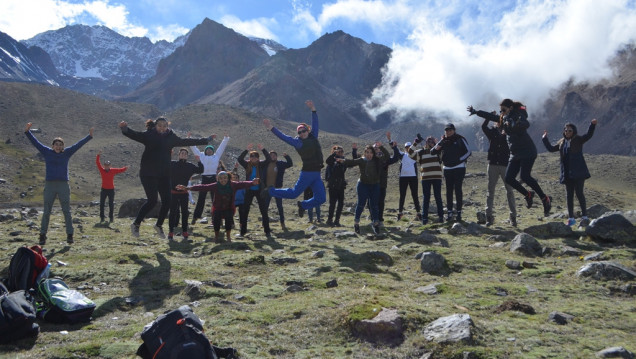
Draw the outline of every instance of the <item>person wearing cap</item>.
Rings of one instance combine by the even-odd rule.
[[[409,156],[408,149],[412,146],[412,142],[406,142],[404,145],[405,152],[400,151],[394,141],[393,151],[395,157],[399,158],[400,162],[399,179],[399,196],[397,220],[399,221],[403,216],[403,212],[407,189],[410,188],[411,196],[415,207],[417,220],[422,222],[422,215],[419,201],[418,186],[417,165],[415,160]]]
[[[433,194],[436,202],[438,218],[438,223],[443,223],[444,219],[443,214],[443,207],[441,190],[443,175],[441,164],[441,160],[439,154],[431,154],[432,148],[436,146],[437,140],[432,136],[427,137],[422,148],[417,150],[417,145],[424,141],[419,132],[413,144],[408,150],[409,156],[418,162],[423,192],[422,215],[422,223],[425,225],[429,223],[429,219],[428,215],[431,195],[431,187],[433,190]]]
[[[100,150],[96,156],[96,165],[100,173],[101,179],[100,204],[100,222],[105,222],[105,215],[104,211],[106,198],[108,198],[109,208],[109,220],[112,224],[114,220],[114,176],[127,170],[129,166],[125,166],[120,168],[112,168],[110,160],[104,161],[103,167],[100,158],[102,152]]]
[[[583,155],[583,144],[592,138],[597,124],[597,120],[593,119],[590,124],[587,133],[583,135],[578,135],[576,126],[572,123],[566,123],[563,130],[563,136],[555,145],[551,145],[548,136],[547,130],[543,133],[542,140],[543,144],[549,152],[559,152],[561,168],[560,183],[565,184],[566,188],[566,198],[568,213],[568,218],[567,225],[571,226],[575,224],[574,213],[574,195],[576,194],[581,210],[582,217],[580,226],[584,226],[588,224],[589,220],[587,216],[586,200],[584,194],[584,184],[585,180],[591,177]]]
[[[189,195],[188,191],[179,190],[176,186],[183,185],[187,185],[193,175],[203,173],[204,167],[198,155],[195,155],[196,164],[187,161],[189,153],[187,148],[181,148],[178,153],[178,160],[171,162],[171,200],[169,216],[169,229],[168,240],[174,240],[174,230],[177,226],[179,221],[179,215],[181,214],[182,237],[185,242],[189,239],[188,225],[189,211]]]
[[[190,147],[194,155],[199,157],[204,169],[203,173],[201,175],[201,183],[204,184],[214,183],[216,180],[216,175],[220,160],[224,153],[230,139],[230,137],[226,134],[216,150],[213,145],[207,145],[202,153],[195,145]],[[203,213],[208,192],[205,191],[199,192],[194,212],[192,218],[192,224],[195,224],[197,220],[201,218]],[[212,135],[212,138],[216,138],[216,135]],[[210,196],[214,193],[210,192]]]
[[[181,185],[177,186],[177,190],[208,191],[214,192],[212,203],[212,219],[215,235],[215,241],[218,243],[222,242],[223,240],[220,234],[221,222],[224,221],[226,234],[226,238],[227,242],[231,242],[231,232],[233,225],[233,219],[235,208],[235,196],[237,191],[259,185],[259,178],[255,178],[250,181],[243,181],[239,182],[231,181],[229,173],[225,171],[220,171],[217,175],[217,182],[209,184],[202,184],[188,187]]]
[[[261,216],[263,229],[267,237],[271,237],[271,231],[269,223],[268,207],[269,203],[269,198],[262,195],[263,191],[267,191],[264,181],[260,181],[245,190],[244,205],[240,208],[243,210],[239,212],[240,235],[243,236],[247,234],[247,228],[248,218],[252,202],[255,197],[256,199]],[[253,150],[253,144],[249,144],[245,150],[238,157],[238,163],[245,169],[246,177],[246,181],[250,181],[256,178],[262,179],[266,176],[268,164],[272,161],[268,151],[263,148],[262,144],[257,145],[264,155],[264,159],[260,161],[260,156],[259,152]],[[249,160],[245,161],[245,157],[249,153]]]
[[[291,168],[293,164],[291,157],[285,152],[283,156],[285,160],[278,160],[277,152],[273,151],[269,151],[270,161],[266,168],[265,183],[268,192],[269,187],[282,188],[284,176],[286,169]],[[286,230],[285,221],[284,210],[282,198],[276,196],[275,201],[279,216],[279,220],[282,230]],[[271,198],[265,190],[261,192],[264,196],[266,201],[265,205],[268,209]]]
[[[59,137],[54,138],[52,142],[52,147],[44,146],[31,132],[32,122],[26,123],[25,135],[44,158],[45,164],[45,184],[43,193],[44,207],[40,229],[39,241],[40,245],[46,244],[47,234],[52,207],[56,197],[58,197],[61,205],[65,220],[65,227],[67,235],[67,243],[72,244],[74,231],[70,207],[70,191],[68,166],[71,156],[85,144],[93,138],[94,128],[90,128],[88,135],[76,143],[70,146],[65,148],[63,139]]]
[[[471,153],[466,139],[462,136],[456,133],[454,124],[449,123],[444,127],[445,133],[441,139],[431,151],[433,155],[440,153],[443,165],[443,172],[446,188],[447,212],[446,220],[450,222],[453,218],[453,194],[455,195],[456,205],[456,221],[462,221],[463,193],[463,182],[466,172],[466,162]]]
[[[303,193],[307,187],[312,187],[313,197],[307,200],[297,202],[299,217],[302,217],[307,209],[319,206],[326,201],[326,191],[320,173],[324,165],[322,150],[318,140],[319,128],[319,121],[313,101],[307,100],[305,103],[312,113],[312,122],[311,126],[303,122],[297,126],[297,137],[292,137],[285,134],[273,126],[270,119],[264,119],[263,122],[266,128],[276,135],[280,139],[294,147],[300,156],[302,161],[302,166],[300,175],[294,187],[290,188],[269,188],[269,195],[273,197],[292,199],[296,198]]]
[[[495,192],[499,178],[504,182],[509,209],[509,221],[512,226],[517,226],[517,214],[513,188],[505,182],[505,175],[510,155],[507,139],[500,122],[500,118],[495,112],[477,111],[471,105],[467,109],[471,116],[474,114],[484,119],[481,127],[489,142],[488,153],[487,157],[488,163],[487,170],[488,182],[486,204],[486,226],[490,226],[494,224],[494,216],[493,212]],[[494,122],[494,127],[489,127],[490,121]]]
[[[130,129],[124,120],[118,124],[123,135],[144,145],[144,150],[141,157],[139,176],[148,200],[142,205],[134,221],[131,225],[131,233],[133,237],[139,237],[139,231],[141,223],[147,215],[156,205],[159,197],[161,198],[161,205],[154,229],[158,236],[163,239],[165,235],[162,226],[169,211],[171,199],[171,186],[170,181],[172,148],[180,146],[205,145],[212,140],[212,136],[205,138],[181,138],[172,131],[166,118],[160,117],[155,120],[149,119],[145,122],[146,130],[142,132]]]

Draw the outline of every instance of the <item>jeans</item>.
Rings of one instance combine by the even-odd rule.
[[[432,179],[430,180],[422,180],[423,196],[422,215],[423,219],[428,219],[428,215],[431,195],[431,187],[432,187],[437,207],[437,213],[439,218],[443,218],[443,207],[441,191],[442,179]]]
[[[46,234],[48,230],[50,216],[55,198],[58,196],[62,210],[65,220],[65,228],[67,234],[74,234],[74,229],[72,224],[72,220],[70,206],[70,187],[68,181],[46,181],[43,194],[44,204],[44,209],[41,221],[40,234]]]
[[[582,216],[587,216],[586,201],[584,194],[584,185],[585,179],[568,179],[565,181],[566,191],[566,197],[568,213],[569,218],[574,218],[574,193],[578,199],[581,210]]]
[[[358,198],[356,206],[354,221],[355,223],[359,223],[360,218],[364,208],[367,203],[369,204],[372,218],[373,223],[380,221],[379,220],[378,202],[380,194],[380,184],[365,184],[359,181],[358,180],[357,186],[357,190]]]
[[[462,186],[466,171],[465,166],[460,168],[450,169],[444,169],[443,173],[444,175],[446,187],[447,211],[450,212],[453,210],[453,194],[455,194],[457,212],[461,212],[463,203],[463,193]]]
[[[270,196],[278,198],[293,199],[301,195],[307,187],[311,187],[314,196],[308,200],[300,201],[302,208],[307,209],[319,206],[326,201],[326,195],[325,188],[320,175],[321,175],[320,171],[301,171],[298,179],[293,188],[276,188],[270,187],[269,192]]]

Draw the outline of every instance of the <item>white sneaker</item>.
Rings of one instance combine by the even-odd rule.
[[[156,225],[152,228],[154,228],[157,233],[157,234],[161,239],[165,239],[166,237],[164,233],[162,228]]]
[[[131,226],[131,233],[133,237],[139,237],[139,226],[134,223],[132,223]]]

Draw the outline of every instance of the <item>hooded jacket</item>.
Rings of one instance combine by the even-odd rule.
[[[528,115],[525,106],[514,106],[508,114],[503,119],[503,128],[507,136],[510,153],[510,160],[516,160],[532,158],[536,158],[537,154],[537,149],[532,139],[527,132],[527,130],[530,126],[528,119],[527,121]]]
[[[542,141],[548,151],[553,152],[560,151],[561,169],[560,183],[565,183],[566,180],[571,180],[586,179],[591,177],[582,152],[583,144],[589,140],[593,136],[595,129],[595,124],[590,124],[587,133],[581,136],[577,135],[577,129],[574,124],[568,123],[564,126],[570,126],[573,130],[573,134],[569,141],[564,137],[558,141],[556,145],[551,145],[547,137],[543,137]]]

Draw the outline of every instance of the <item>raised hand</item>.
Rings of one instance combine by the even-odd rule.
[[[477,111],[474,109],[472,105],[467,107],[467,111],[471,114],[468,115],[471,116],[475,114],[476,114]]]
[[[29,121],[26,125],[25,130],[25,132],[31,131],[30,130],[32,126],[32,123],[30,122]]]
[[[305,103],[308,108],[312,111],[316,111],[316,109],[312,100],[306,100]]]
[[[127,127],[127,123],[125,121],[121,121],[118,125],[120,128]]]
[[[595,125],[596,125],[598,121],[596,120],[598,119],[594,119],[590,122]]]
[[[263,123],[268,130],[270,130],[274,127],[273,126],[271,122],[271,120],[266,118],[267,119],[263,119]]]
[[[251,143],[249,143],[247,147],[248,152],[249,151],[252,151],[254,147],[255,146]]]
[[[548,131],[546,130],[544,130],[542,137],[542,138],[546,138],[548,135]]]
[[[257,147],[259,150],[263,150],[264,146],[263,145],[259,143],[258,145],[257,143]]]
[[[94,127],[91,127],[89,130],[89,134],[92,138],[93,137],[94,131]]]

